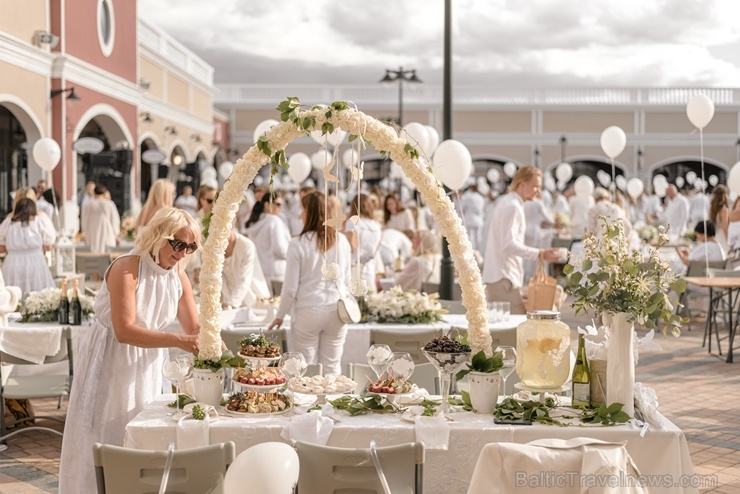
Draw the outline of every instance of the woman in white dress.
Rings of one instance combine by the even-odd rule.
[[[349,218],[356,216],[359,218],[357,224],[350,220],[346,221],[344,234],[349,240],[352,250],[352,257],[351,261],[355,275],[366,281],[370,291],[376,292],[376,256],[379,250],[382,237],[382,226],[373,218],[373,202],[369,195],[361,194],[358,199],[354,199],[351,203]],[[359,252],[359,264],[358,261],[358,250]]]
[[[384,228],[393,228],[402,232],[415,230],[415,223],[412,212],[409,210],[405,209],[395,194],[391,193],[385,197],[383,209],[384,211]]]
[[[56,232],[50,222],[45,223],[37,212],[35,201],[24,196],[16,203],[12,217],[6,218],[0,225],[0,253],[7,253],[2,266],[2,272],[6,285],[20,287],[24,295],[32,291],[37,291],[54,286],[54,281],[44,255],[44,251],[50,251],[55,240]]]
[[[160,209],[168,207],[172,207],[175,197],[175,185],[171,182],[165,179],[158,179],[153,183],[148,192],[146,201],[136,219],[135,226],[137,234],[143,229]]]
[[[712,193],[710,205],[709,220],[713,222],[716,230],[716,234],[715,238],[717,243],[722,247],[725,253],[729,253],[728,242],[728,232],[730,215],[729,206],[729,193],[727,187],[723,185],[717,185]]]
[[[226,309],[247,306],[252,307],[257,299],[269,297],[270,293],[262,272],[254,243],[249,239],[238,232],[234,222],[227,245],[222,273],[222,286],[221,295],[222,307]]]
[[[106,198],[106,194],[109,190],[105,185],[97,184],[94,190],[94,199],[87,201],[83,207],[84,211],[82,216],[83,220],[82,229],[85,233],[86,242],[90,247],[91,252],[96,253],[105,253],[108,246],[117,246],[120,229],[120,217],[117,209],[112,200]]]
[[[350,247],[346,238],[331,227],[324,225],[325,218],[326,198],[321,192],[314,192],[302,197],[304,227],[300,235],[291,239],[288,250],[286,276],[282,289],[280,303],[275,320],[269,325],[268,330],[280,327],[286,315],[292,310],[291,330],[288,335],[288,345],[291,350],[303,353],[308,363],[322,363],[325,373],[341,374],[341,360],[347,329],[345,324],[338,318],[337,303],[341,294],[345,293],[350,274]],[[325,262],[340,264],[337,281],[323,279],[322,268]]]
[[[282,208],[284,199],[276,195],[271,196],[268,192],[255,205],[246,226],[246,234],[254,243],[257,249],[257,253],[263,273],[274,294],[279,293],[285,276],[287,251],[291,236],[286,222],[278,216]]]
[[[401,286],[404,290],[412,290],[422,291],[423,283],[440,283],[440,264],[439,247],[441,242],[437,235],[428,230],[423,230],[415,233],[413,240],[413,244],[415,255],[411,258],[402,271],[395,276],[395,285]]]
[[[197,310],[189,282],[181,268],[182,262],[198,248],[200,243],[200,227],[188,213],[180,209],[169,207],[157,212],[137,239],[132,253],[116,259],[108,269],[94,305],[95,318],[81,343],[75,364],[75,377],[70,395],[62,448],[59,481],[61,494],[94,493],[96,488],[91,446],[96,442],[123,446],[125,425],[160,393],[162,388],[162,369],[167,347],[175,347],[189,353],[197,353],[199,324]],[[185,333],[169,333],[163,331],[176,317]]]

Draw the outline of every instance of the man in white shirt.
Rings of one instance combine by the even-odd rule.
[[[666,191],[666,196],[669,200],[664,211],[664,216],[665,222],[671,227],[668,231],[669,236],[675,239],[679,237],[685,233],[690,211],[689,201],[681,194],[678,191],[675,185],[670,185]]]
[[[689,218],[688,225],[694,225],[699,222],[709,218],[710,201],[709,197],[700,190],[697,190],[689,199]]]
[[[477,185],[473,184],[468,189],[462,196],[460,204],[462,211],[466,229],[470,240],[474,250],[480,250],[480,238],[484,221],[484,217],[485,199],[478,191]]]
[[[174,205],[176,207],[184,210],[189,213],[192,217],[196,217],[195,216],[196,209],[198,205],[198,200],[193,194],[192,187],[189,185],[185,185],[182,190],[182,194],[175,200]]]
[[[509,188],[510,192],[499,200],[491,218],[491,222],[487,235],[483,274],[483,282],[486,286],[487,301],[510,301],[512,314],[526,313],[520,290],[524,283],[523,259],[535,259],[540,256],[549,263],[557,260],[556,248],[542,249],[527,246],[524,242],[526,227],[525,215],[523,206],[524,202],[533,199],[540,192],[542,176],[540,170],[532,166],[524,166],[517,171]]]

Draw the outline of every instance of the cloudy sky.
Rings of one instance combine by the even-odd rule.
[[[740,0],[453,0],[453,80],[456,85],[507,87],[630,86],[691,86],[740,87]],[[442,84],[444,11],[444,0],[206,0],[138,0],[139,16],[160,27],[214,66],[216,83],[244,83],[331,84],[336,85],[373,84],[383,76],[385,68],[415,68],[420,78],[431,84]]]

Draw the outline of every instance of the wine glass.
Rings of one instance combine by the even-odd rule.
[[[398,382],[406,382],[414,372],[415,364],[411,355],[407,352],[393,352],[393,359],[390,364],[389,369],[390,373],[396,378]]]
[[[393,359],[393,353],[388,345],[384,344],[373,344],[369,349],[366,355],[368,364],[376,374],[378,379],[381,379],[382,375],[386,372]]]
[[[174,383],[176,388],[176,411],[179,412],[179,407],[180,401],[179,397],[180,393],[180,383],[183,378],[183,372],[182,365],[180,358],[181,356],[174,356],[170,355],[163,363],[162,373],[164,377]],[[186,372],[192,372],[192,368],[188,369],[186,366]]]
[[[307,370],[307,363],[304,356],[301,352],[286,352],[282,355],[281,364],[281,369],[288,381],[288,389],[292,388],[290,384],[292,379],[296,379],[303,376]],[[291,412],[294,408],[295,394],[294,392],[291,401]]]
[[[499,346],[494,350],[497,352],[501,352],[502,356],[503,366],[499,371],[502,378],[503,390],[502,396],[507,396],[507,389],[506,384],[508,377],[512,374],[515,369],[517,356],[515,348],[512,346]]]

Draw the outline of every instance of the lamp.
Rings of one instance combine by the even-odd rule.
[[[57,89],[51,90],[50,94],[50,98],[53,98],[61,94],[66,93],[70,93],[65,97],[69,100],[73,100],[76,101],[82,99],[76,95],[75,91],[75,87],[64,89]]]
[[[166,126],[164,129],[165,133],[171,135],[177,135],[177,130],[175,126]]]
[[[398,70],[386,69],[385,75],[379,82],[383,84],[398,82],[399,92],[399,114],[397,124],[402,127],[403,115],[403,82],[416,83],[420,83],[424,82],[417,77],[415,69],[404,70],[402,66]]]
[[[138,115],[141,117],[143,117],[143,121],[147,123],[149,123],[153,122],[153,120],[149,112],[143,112]]]

